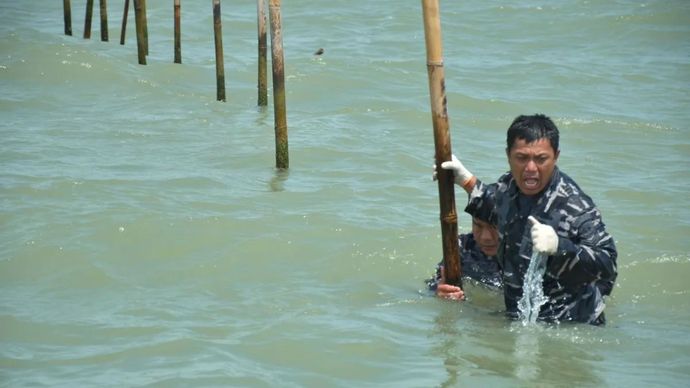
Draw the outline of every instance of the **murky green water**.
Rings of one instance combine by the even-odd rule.
[[[504,320],[501,295],[468,286],[469,302],[460,305],[434,299],[423,288],[441,254],[436,185],[430,180],[433,146],[420,4],[376,1],[283,2],[283,16],[290,153],[289,172],[274,170],[273,110],[256,108],[256,2],[223,2],[227,103],[216,102],[211,2],[182,2],[182,65],[173,65],[172,2],[149,1],[150,53],[147,66],[138,66],[132,18],[125,46],[118,45],[123,2],[109,1],[110,42],[99,42],[97,6],[91,40],[82,40],[84,3],[72,0],[74,37],[63,36],[62,2],[0,3],[0,380],[4,386],[528,386],[537,384],[569,386],[681,386],[690,378],[690,287],[690,189],[690,56],[690,5],[685,1],[547,2],[442,2],[445,64],[453,147],[475,174],[489,181],[508,169],[504,154],[505,130],[516,114],[542,112],[554,117],[562,132],[559,165],[595,199],[619,248],[619,281],[607,308],[608,324],[605,328],[572,325],[525,327]],[[469,231],[469,218],[461,214],[460,230]],[[319,58],[311,54],[321,46],[326,52]]]

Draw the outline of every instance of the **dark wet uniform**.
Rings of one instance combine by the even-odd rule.
[[[532,254],[531,230],[527,217],[532,215],[540,222],[553,227],[559,238],[557,253],[549,257],[543,284],[544,295],[550,299],[540,310],[539,319],[543,321],[573,321],[600,324],[605,322],[603,313],[604,305],[603,296],[610,294],[617,276],[617,252],[613,239],[607,232],[600,213],[589,196],[584,193],[574,181],[556,167],[550,182],[541,194],[530,197],[521,194],[511,174],[507,173],[500,178],[494,192],[478,180],[465,210],[471,214],[494,209],[498,216],[499,247],[497,261],[503,272],[504,297],[508,315],[516,319],[519,315],[517,304],[522,295],[523,280]]]
[[[458,236],[459,252],[463,274],[463,278],[469,278],[483,285],[496,290],[501,289],[501,277],[500,270],[496,261],[495,257],[487,256],[482,252],[472,234],[462,234]],[[440,281],[442,262],[437,265],[435,275],[426,281],[430,290],[435,291]]]

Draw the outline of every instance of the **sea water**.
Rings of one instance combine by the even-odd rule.
[[[548,297],[545,296],[543,290],[543,276],[545,272],[548,256],[542,253],[534,252],[530,260],[527,271],[524,276],[523,287],[523,293],[518,303],[519,317],[523,325],[534,324],[537,320],[541,306],[548,301]]]
[[[453,150],[473,173],[488,183],[507,170],[504,133],[515,115],[542,112],[553,118],[561,131],[559,166],[595,201],[618,248],[618,281],[606,306],[607,325],[523,325],[506,320],[502,295],[466,284],[467,304],[436,299],[423,284],[442,256],[437,186],[431,179],[434,149],[420,2],[354,0],[282,1],[290,170],[276,171],[272,101],[266,109],[256,108],[256,1],[222,1],[227,103],[217,102],[211,1],[182,1],[182,64],[173,64],[173,1],[148,1],[149,54],[146,67],[138,65],[132,9],[125,45],[118,45],[123,1],[108,3],[110,42],[100,42],[98,6],[94,10],[92,39],[83,40],[84,1],[72,1],[73,36],[64,36],[62,1],[0,1],[0,385],[10,387],[196,386],[291,387],[444,386],[685,386],[690,378],[690,134],[690,2],[683,0],[649,1],[441,1],[446,86]],[[470,231],[470,218],[462,211],[465,198],[460,189],[456,190],[460,232]]]

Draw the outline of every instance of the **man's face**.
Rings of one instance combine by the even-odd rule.
[[[543,138],[528,144],[524,139],[517,139],[508,153],[508,160],[511,172],[519,189],[524,195],[531,196],[540,193],[546,186],[549,182],[556,164],[559,152],[554,152],[548,139]]]
[[[498,235],[497,228],[489,223],[485,222],[473,217],[472,224],[472,232],[475,240],[478,244],[481,251],[488,256],[494,256],[497,254],[498,246]]]

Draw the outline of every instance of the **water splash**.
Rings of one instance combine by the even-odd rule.
[[[524,278],[523,285],[523,294],[521,298],[518,302],[518,307],[522,324],[525,325],[532,324],[536,322],[541,306],[548,301],[548,297],[545,297],[543,293],[543,277],[546,267],[547,258],[546,254],[534,252],[531,258],[530,263]]]

